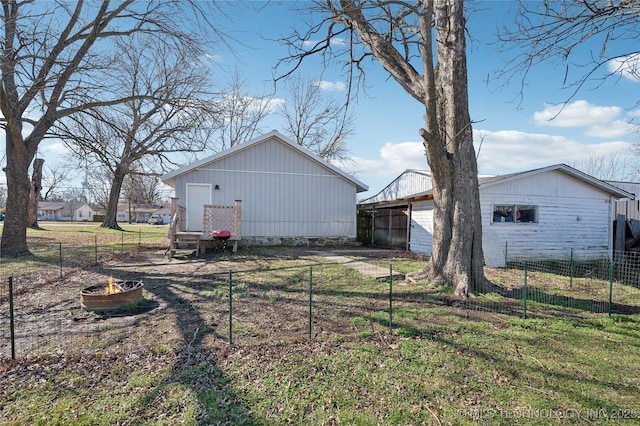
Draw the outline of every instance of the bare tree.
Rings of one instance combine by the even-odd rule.
[[[251,95],[246,92],[246,82],[236,70],[227,88],[216,98],[212,101],[214,110],[218,111],[218,140],[216,145],[212,147],[214,151],[221,151],[251,140],[262,131],[261,125],[272,109],[272,102],[269,97],[260,95]]]
[[[321,92],[321,82],[302,83],[299,77],[295,77],[290,80],[290,85],[287,100],[282,107],[280,114],[286,120],[287,126],[285,133],[300,145],[305,147],[328,161],[345,159],[348,155],[347,146],[347,139],[353,132],[354,117],[348,108],[348,103],[339,104],[335,98],[330,96],[324,97]]]
[[[123,186],[124,197],[131,202],[148,206],[158,206],[162,204],[162,195],[160,191],[161,182],[158,176],[142,174],[130,173]]]
[[[45,166],[43,174],[43,182],[42,186],[44,190],[44,194],[42,194],[42,200],[47,201],[55,197],[60,197],[62,193],[66,190],[65,185],[71,180],[74,173],[74,167],[67,165],[55,165],[53,166]]]
[[[476,158],[473,145],[472,126],[469,114],[468,101],[464,0],[422,0],[417,2],[387,1],[328,0],[318,6],[331,13],[329,19],[311,28],[304,35],[296,34],[287,40],[291,47],[299,50],[286,61],[290,70],[295,70],[304,58],[313,54],[324,54],[327,60],[346,60],[350,71],[363,70],[367,61],[372,60],[383,67],[408,94],[425,107],[425,128],[420,131],[426,151],[427,160],[433,175],[434,219],[433,250],[429,263],[417,273],[412,275],[414,279],[431,278],[430,285],[447,285],[455,288],[455,294],[465,297],[486,284],[483,271],[481,222]],[[317,42],[317,35],[324,29],[327,35]]]
[[[520,1],[516,19],[500,31],[499,37],[506,51],[515,51],[515,55],[502,70],[502,76],[509,78],[513,77],[525,79],[532,67],[545,62],[558,63],[564,66],[564,84],[572,90],[567,100],[572,98],[589,82],[600,85],[610,78],[618,78],[625,76],[635,80],[640,80],[640,51],[637,47],[637,41],[640,36],[640,28],[638,24],[640,17],[640,7],[637,1],[619,0],[563,0],[539,2]],[[587,47],[588,41],[592,47]],[[637,97],[635,103],[640,101]]]
[[[176,2],[171,0],[119,1],[38,2],[11,0],[1,0],[2,7],[0,24],[2,53],[0,57],[0,109],[5,133],[7,161],[5,169],[8,189],[6,217],[0,247],[2,256],[17,256],[29,254],[26,237],[26,222],[30,183],[28,171],[40,143],[58,120],[100,105],[115,105],[132,99],[130,94],[123,94],[110,90],[111,75],[114,68],[114,56],[109,50],[113,44],[108,40],[120,37],[127,38],[139,33],[169,44],[189,44],[194,50],[207,43],[208,38],[195,38],[195,32],[203,27],[186,20],[200,16],[205,3],[193,1]]]
[[[620,181],[633,180],[637,178],[638,172],[637,168],[625,157],[618,153],[614,153],[607,155],[591,155],[579,161],[572,162],[569,165],[599,179],[609,181]]]
[[[38,204],[42,197],[41,193],[42,187],[42,175],[44,163],[44,159],[40,158],[35,158],[33,162],[33,171],[31,181],[31,186],[29,196],[29,202],[27,214],[27,226],[34,229],[39,229],[38,221],[37,218]]]
[[[114,89],[130,95],[133,100],[117,105],[103,106],[70,116],[56,124],[56,134],[64,140],[70,150],[81,160],[108,169],[113,178],[103,228],[121,229],[117,223],[117,213],[121,190],[126,177],[131,174],[159,174],[176,164],[171,154],[203,151],[215,129],[216,112],[210,110],[211,103],[207,100],[208,71],[191,52],[167,47],[152,40],[147,40],[146,49],[131,50],[121,43],[121,54],[117,60],[120,71],[115,74]]]
[[[85,177],[82,186],[82,191],[87,201],[101,210],[106,211],[108,205],[111,182],[113,181],[113,177],[108,170],[102,168],[90,171],[85,173]]]

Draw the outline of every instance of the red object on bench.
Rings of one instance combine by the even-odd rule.
[[[213,230],[211,236],[212,234],[212,237],[223,239],[227,239],[230,238],[231,234],[230,231],[226,230]]]

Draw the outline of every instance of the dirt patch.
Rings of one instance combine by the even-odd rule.
[[[250,340],[256,345],[262,340],[277,339],[291,341],[305,337],[308,326],[306,282],[306,269],[298,273],[293,268],[294,263],[302,268],[317,265],[319,261],[304,248],[281,248],[254,252],[168,259],[163,257],[164,251],[139,252],[132,256],[112,259],[93,268],[73,271],[62,279],[40,275],[20,277],[15,283],[16,292],[15,301],[16,346],[19,356],[59,353],[133,352],[151,347],[156,352],[188,350],[184,344],[215,346],[229,343],[229,271],[233,271],[233,289],[235,304],[232,308],[236,341]],[[140,280],[144,283],[143,302],[113,311],[94,311],[80,308],[80,291],[86,287],[106,283],[111,276],[115,280]],[[350,312],[371,312],[385,308],[384,302],[373,299],[360,306],[349,306],[351,302],[341,297],[345,315],[319,314],[312,325],[323,324],[314,333],[350,334],[355,331],[349,320]],[[283,273],[277,272],[271,282],[254,283],[247,280],[247,274],[281,268]],[[359,251],[358,256],[376,259],[398,255],[392,250]],[[1,316],[2,338],[8,337],[7,317]],[[0,356],[9,357],[8,350],[2,347]],[[4,313],[7,301],[2,301]]]

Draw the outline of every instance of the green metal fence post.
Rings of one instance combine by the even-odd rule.
[[[524,265],[524,272],[523,293],[523,319],[526,319],[527,315],[527,271],[528,271],[527,267],[527,263],[525,260]]]
[[[573,249],[572,247],[570,254],[570,289],[572,288],[572,284],[574,273],[574,268],[573,253]]]
[[[610,262],[609,273],[609,300],[608,311],[608,315],[610,318],[612,311],[612,300],[613,284],[613,280],[614,262],[612,261]]]
[[[121,235],[121,252],[124,252],[124,233],[122,230]]]
[[[392,264],[390,264],[389,267],[389,328],[390,334],[392,331],[392,327],[393,307],[392,303],[393,299],[392,295],[393,279]]]
[[[62,244],[60,241],[59,246],[59,259],[60,275],[61,280],[63,277],[63,273],[62,254]]]
[[[233,311],[232,302],[232,271],[229,271],[229,344],[233,344],[232,322],[232,309]]]
[[[312,267],[310,267],[309,272],[309,295],[308,316],[308,339],[311,340],[312,336],[312,280],[313,275],[312,272]]]
[[[508,241],[505,241],[505,252],[504,250],[505,258],[505,269],[507,269],[508,255]]]
[[[14,318],[14,314],[13,291],[13,278],[14,277],[10,276],[8,285],[9,297],[9,309],[10,323],[11,359],[14,360],[16,359],[15,352],[15,337]]]
[[[97,235],[94,235],[94,244],[95,260],[96,265],[98,262],[98,248],[97,239]]]

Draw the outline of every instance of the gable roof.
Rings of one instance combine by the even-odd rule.
[[[38,210],[43,211],[51,211],[62,210],[66,207],[66,203],[62,202],[57,202],[39,201],[38,204]]]
[[[368,186],[357,179],[336,167],[307,149],[290,140],[274,129],[270,132],[221,152],[186,165],[168,173],[161,177],[162,181],[171,187],[175,187],[175,181],[177,177],[183,175],[199,168],[205,165],[233,155],[247,149],[269,140],[275,139],[300,153],[304,157],[326,168],[350,182],[354,184],[357,192],[368,191]]]
[[[598,179],[592,176],[571,167],[565,164],[556,164],[551,166],[503,175],[489,176],[482,176],[478,178],[480,189],[488,188],[500,184],[511,181],[552,171],[558,171],[595,187],[617,198],[624,198],[635,199],[634,194],[609,183]],[[432,189],[392,199],[373,200],[375,197],[363,201],[359,204],[377,204],[394,205],[400,202],[405,202],[427,199],[432,197]],[[424,173],[424,179],[431,179],[430,173]]]
[[[479,178],[479,185],[480,189],[487,188],[502,183],[522,178],[553,171],[558,171],[597,188],[617,198],[634,198],[634,194],[626,191],[618,187],[587,174],[565,164],[557,164],[549,166],[510,174]]]
[[[432,188],[431,179],[431,172],[427,170],[407,169],[377,194],[373,196],[361,201],[360,204],[365,204],[388,201],[398,200],[411,195],[427,191]]]

